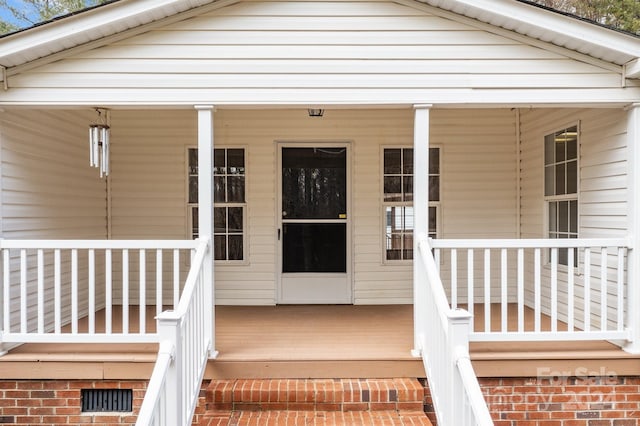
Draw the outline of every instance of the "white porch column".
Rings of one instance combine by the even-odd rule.
[[[211,346],[209,353],[209,358],[214,358],[218,355],[215,346],[215,293],[214,270],[213,227],[213,163],[214,129],[213,117],[214,107],[210,105],[195,106],[198,113],[198,215],[199,236],[209,238],[209,248],[206,254],[203,267],[203,279],[211,285],[205,287],[207,292],[206,298],[211,301],[211,308],[207,313],[206,324],[210,324]]]
[[[627,306],[627,326],[631,328],[631,342],[626,345],[624,349],[629,352],[640,353],[640,230],[640,102],[631,106],[628,111],[627,131],[629,156],[627,160],[628,170],[628,207],[627,211],[628,217],[628,230],[631,240],[632,248],[629,252],[628,261]]]
[[[414,141],[413,145],[414,157],[413,207],[414,213],[414,237],[413,241],[414,251],[413,250],[415,260],[418,255],[417,237],[422,234],[428,234],[429,176],[429,146],[430,112],[431,105],[416,105],[414,111]],[[414,260],[413,275],[414,283],[413,289],[414,297],[414,355],[418,355],[422,349],[421,342],[418,329],[416,325],[422,323],[422,317],[424,314],[417,309],[419,297],[424,297],[420,293],[416,284],[419,274]]]

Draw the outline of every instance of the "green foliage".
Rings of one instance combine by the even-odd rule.
[[[596,22],[636,34],[640,34],[640,1],[636,0],[535,0],[537,3],[576,15],[587,19]]]

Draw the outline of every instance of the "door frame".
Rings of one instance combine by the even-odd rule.
[[[275,272],[276,292],[275,299],[277,304],[353,304],[354,298],[353,279],[352,206],[352,142],[345,140],[336,140],[326,141],[314,140],[280,141],[276,140],[275,144],[276,164],[276,188],[275,221],[276,265]],[[342,298],[333,298],[329,297],[312,300],[285,298],[283,292],[283,274],[282,270],[283,262],[283,240],[282,231],[283,227],[282,208],[282,148],[315,148],[346,148],[346,187],[347,195],[346,200],[347,204],[346,211],[346,269],[345,278],[346,292]],[[287,274],[303,280],[320,279],[330,277],[334,277],[339,273],[291,273]]]

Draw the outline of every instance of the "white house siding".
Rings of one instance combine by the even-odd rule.
[[[95,117],[88,111],[38,110],[7,110],[0,113],[0,118],[2,237],[6,239],[102,239],[106,237],[106,181],[99,179],[97,170],[89,167],[87,145],[88,125]],[[28,300],[30,327],[35,326],[36,292],[36,267],[35,253],[29,251]],[[62,282],[68,284],[62,288],[63,299],[63,320],[69,315],[70,297],[69,277],[70,265],[69,254],[62,255],[63,271]],[[47,250],[45,257],[46,303],[52,303],[53,298],[52,281],[53,254]],[[86,292],[86,254],[79,257],[81,298]],[[19,264],[18,253],[13,253],[11,260],[12,280],[14,284],[19,282],[18,268]],[[11,306],[20,306],[18,285],[11,288]],[[104,300],[103,293],[98,291],[99,300]],[[13,320],[17,320],[18,312],[14,311]],[[79,306],[82,311],[87,306]]]
[[[579,123],[580,127],[579,176],[579,236],[583,238],[618,238],[627,236],[627,152],[626,113],[619,109],[540,109],[522,111],[522,144],[521,149],[522,181],[522,238],[545,238],[545,206],[543,194],[543,144],[545,135]],[[599,309],[594,302],[600,300],[599,284],[600,274],[599,267],[594,267],[591,272],[592,280],[592,327],[597,328],[600,322]],[[580,268],[576,280],[575,300],[577,324],[582,326],[583,311],[583,276],[582,253],[580,253]],[[609,251],[609,279],[608,290],[611,295],[615,290],[613,269],[618,261]],[[566,302],[566,273],[560,273],[559,302]],[[613,297],[609,296],[608,319],[615,319],[617,310]],[[549,292],[544,292],[543,310],[549,311]],[[598,250],[592,253],[592,263],[599,266],[600,254]],[[550,272],[546,266],[543,270],[544,279],[548,279]],[[533,303],[529,292],[529,302]]]
[[[411,264],[384,264],[382,248],[381,165],[382,146],[413,146],[413,111],[408,109],[378,110],[326,110],[323,118],[310,118],[305,110],[221,110],[215,112],[215,146],[246,148],[248,220],[248,258],[245,264],[233,266],[218,264],[216,268],[216,298],[220,304],[275,304],[277,256],[276,235],[276,142],[351,142],[352,211],[354,302],[360,304],[412,303]],[[113,115],[113,140],[112,209],[114,238],[188,238],[186,216],[186,147],[196,146],[195,111],[116,111]],[[442,237],[514,237],[516,232],[515,139],[514,114],[508,110],[433,110],[432,143],[442,149]],[[487,167],[484,161],[490,159],[492,167]]]
[[[214,102],[218,104],[329,103],[407,104],[428,102],[487,102],[481,91],[469,92],[460,89],[618,89],[622,86],[621,69],[554,47],[544,50],[541,43],[526,44],[523,37],[470,21],[415,2],[365,1],[315,1],[247,1],[220,8],[214,4],[208,13],[164,26],[155,25],[143,34],[126,38],[12,75],[9,79],[10,90],[0,96],[0,101],[94,104],[98,98],[108,104],[162,104],[169,105]],[[524,96],[537,93],[529,90],[520,94]]]

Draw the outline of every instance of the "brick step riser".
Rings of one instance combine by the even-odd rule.
[[[416,379],[407,379],[353,380],[337,379],[335,380],[224,380],[211,382],[206,394],[206,408],[210,411],[275,411],[279,410],[298,411],[331,411],[343,412],[366,411],[423,411],[424,388]]]

